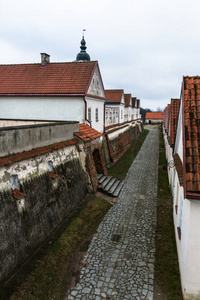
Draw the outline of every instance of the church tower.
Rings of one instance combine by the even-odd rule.
[[[76,61],[90,61],[90,57],[88,53],[86,51],[86,43],[84,38],[84,34],[85,28],[83,31],[82,41],[81,39],[81,45],[80,47],[81,51],[77,54],[76,59]]]

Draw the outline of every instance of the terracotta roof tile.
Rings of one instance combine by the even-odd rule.
[[[50,177],[53,179],[55,179],[59,177],[59,175],[52,172],[49,172]]]
[[[145,118],[146,119],[163,119],[163,114],[160,112],[147,112]]]
[[[0,95],[10,94],[13,95],[18,95],[16,94],[24,95],[28,94],[33,95],[68,94],[84,94],[87,92],[88,84],[92,77],[93,71],[97,64],[94,60],[90,62],[78,62],[56,63],[48,63],[45,67],[40,64],[29,64],[7,65],[0,65]]]
[[[105,90],[106,100],[107,98],[106,102],[120,103],[118,104],[120,104],[122,99],[123,93],[124,95],[124,90],[122,89],[118,89],[120,90]]]
[[[171,100],[171,104],[170,121],[170,145],[173,146],[175,141],[176,127],[177,129],[178,116],[180,103],[180,99],[176,99],[172,98]]]
[[[185,157],[186,167],[185,165],[186,173],[186,192],[193,193],[198,193],[200,198],[200,137],[199,139],[200,133],[200,127],[199,129],[200,121],[200,76],[195,76],[191,77],[187,76],[184,79],[184,88],[183,107],[185,123],[184,122],[185,132],[185,137],[184,135],[185,143]]]
[[[73,139],[71,140],[70,140],[58,143],[43,147],[34,149],[32,150],[23,152],[0,158],[0,167],[25,160],[31,158],[44,154],[48,153],[57,149],[59,149],[63,148],[67,146],[73,145],[79,142],[77,141],[79,140]]]
[[[125,100],[125,105],[126,107],[131,106],[131,94],[124,94]]]
[[[183,165],[181,160],[178,154],[176,153],[173,155],[175,167],[178,175],[180,185],[183,186]]]
[[[164,127],[167,133],[168,133],[169,125],[170,112],[171,106],[172,105],[168,104],[163,113],[164,119],[163,117],[163,121]]]
[[[132,97],[132,108],[135,108],[137,105],[137,97]]]
[[[26,195],[27,194],[23,193],[20,191],[16,189],[14,189],[13,192],[14,199],[15,198],[19,200],[25,197]]]
[[[74,135],[82,140],[82,141],[87,142],[91,140],[95,139],[101,136],[102,136],[102,134],[93,128],[86,124],[82,123],[80,124],[79,125],[79,132],[74,133]]]

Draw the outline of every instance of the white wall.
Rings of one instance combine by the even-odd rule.
[[[137,108],[132,108],[132,110],[133,120],[137,119]]]
[[[128,107],[124,107],[124,116],[127,116],[125,117],[127,118],[124,117],[124,121],[130,121],[131,119],[131,108],[129,105]]]
[[[158,123],[162,123],[163,121],[163,119],[145,119],[145,123],[148,124],[149,124],[149,120],[151,120],[151,123],[153,124],[156,123],[154,124]],[[138,118],[140,118],[140,114],[137,114]]]
[[[111,125],[118,124],[119,122],[119,107],[115,105],[112,107],[107,107],[106,105],[105,110],[105,125],[106,127]]]
[[[184,299],[199,299],[200,293],[200,233],[200,201],[196,200],[184,199],[184,188],[180,186],[177,173],[175,170],[175,175],[173,181],[174,188],[173,192],[174,220],[175,234],[177,246],[178,255],[179,259],[179,264],[181,279],[182,290]],[[182,120],[182,98],[181,100],[178,121],[174,152],[178,154],[183,163],[183,143]],[[181,239],[179,239],[177,231],[177,227],[181,227]],[[176,214],[175,208],[176,204],[178,207]]]
[[[86,97],[87,105],[87,120],[88,118],[88,108],[91,108],[91,121],[92,128],[93,128],[102,133],[104,130],[104,100],[99,100],[95,98]],[[99,121],[97,123],[96,118],[96,108],[98,108]]]
[[[119,123],[123,123],[124,121],[124,105],[122,104],[120,104],[119,111]]]
[[[71,98],[63,97],[0,97],[0,118],[9,119],[14,119],[51,120],[74,121],[78,121],[81,123],[83,123],[85,119],[85,104],[82,97],[77,97]]]
[[[200,237],[200,201],[196,200],[190,200],[190,224],[188,224],[189,231],[188,238],[188,247],[186,265],[187,272],[185,280],[185,293],[188,294],[193,294],[200,295]]]
[[[169,183],[171,187],[172,193],[173,193],[173,184],[174,168],[176,168],[171,166],[174,164],[174,160],[172,154],[173,156],[173,151],[172,146],[171,148],[168,141],[167,134],[166,135],[165,130],[163,130],[163,134],[165,145],[165,149],[166,157],[168,164],[169,162],[171,163],[167,166],[168,174]]]
[[[71,160],[75,158],[79,158],[79,154],[77,149],[76,146],[72,145],[64,148],[53,151],[54,152],[47,153],[43,155],[37,156],[34,158],[27,159],[20,162],[14,163],[10,165],[6,166],[0,168],[0,181],[1,189],[3,190],[11,189],[10,176],[14,175],[18,175],[20,181],[23,182],[23,181],[48,171],[48,161],[52,161],[53,163],[53,167],[55,167],[61,163]]]
[[[179,114],[178,118],[177,129],[175,141],[174,146],[175,144],[174,149],[174,153],[178,153],[183,163],[183,141],[182,124],[182,100],[181,98],[180,105]]]

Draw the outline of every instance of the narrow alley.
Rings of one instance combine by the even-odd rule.
[[[152,129],[149,133],[141,149],[129,170],[126,177],[124,186],[117,201],[109,211],[101,223],[91,242],[84,260],[84,267],[81,271],[80,281],[73,289],[68,291],[65,299],[93,299],[97,300],[104,299],[135,299],[139,300],[144,299],[153,299],[154,262],[155,248],[156,207],[157,193],[157,176],[158,168],[159,134],[158,129]]]

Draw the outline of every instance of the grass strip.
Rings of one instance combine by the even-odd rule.
[[[17,290],[9,299],[14,300],[24,299],[28,300],[63,299],[67,288],[68,288],[72,278],[73,272],[77,272],[72,264],[75,259],[74,258],[77,253],[77,249],[80,251],[86,251],[95,232],[100,222],[111,206],[111,204],[102,199],[98,198],[93,195],[88,195],[86,203],[71,221],[58,240],[55,241],[48,250],[46,254],[39,260],[37,262],[36,266]]]
[[[161,299],[175,300],[181,300],[182,298],[178,260],[175,237],[173,219],[173,207],[171,191],[169,187],[168,177],[167,170],[167,163],[165,153],[164,142],[162,132],[160,132],[159,162],[158,177],[158,191],[157,214],[156,243],[155,270],[155,280],[156,284],[165,296],[166,297]]]
[[[109,175],[122,180],[125,179],[127,173],[131,165],[138,153],[145,139],[149,132],[150,131],[145,129],[141,134],[135,141],[134,143],[126,152],[116,163],[112,164],[108,172],[109,174]]]

